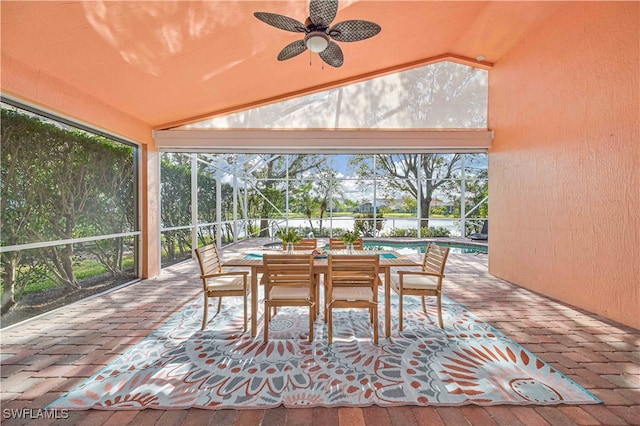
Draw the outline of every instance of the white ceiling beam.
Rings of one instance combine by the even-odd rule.
[[[436,152],[476,152],[489,150],[493,137],[493,131],[489,130],[287,130],[233,129],[231,130],[157,130],[152,133],[157,146],[161,151],[184,152],[268,153],[384,153],[407,152],[415,153]]]

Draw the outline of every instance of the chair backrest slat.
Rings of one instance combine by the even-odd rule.
[[[313,279],[313,255],[309,254],[263,254],[263,263],[268,286],[310,286]]]
[[[377,282],[379,270],[379,255],[369,255],[363,256],[357,255],[353,256],[349,255],[329,255],[329,271],[330,281],[332,286],[369,286]]]
[[[196,254],[202,275],[219,272],[222,270],[222,266],[220,258],[219,253],[215,244],[210,244],[196,249]]]
[[[329,246],[330,250],[335,250],[346,249],[346,245],[342,240],[341,238],[330,238],[329,242]],[[355,241],[353,245],[355,250],[362,250],[363,248],[363,242],[362,238],[359,238],[359,239]]]
[[[450,249],[447,247],[443,247],[438,245],[434,243],[429,243],[424,257],[423,264],[423,270],[443,275]]]
[[[317,239],[313,238],[309,238],[307,239],[303,239],[299,242],[298,243],[294,243],[293,246],[294,250],[312,250],[317,248]],[[283,243],[283,249],[287,249],[287,243]]]

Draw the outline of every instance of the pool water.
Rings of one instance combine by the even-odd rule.
[[[364,241],[364,248],[368,250],[392,250],[402,254],[423,254],[425,251],[428,243],[424,242],[386,242]],[[436,242],[437,245],[450,248],[450,253],[467,254],[475,254],[488,253],[488,247],[470,244],[447,242]]]

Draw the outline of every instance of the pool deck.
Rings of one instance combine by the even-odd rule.
[[[42,424],[79,425],[284,425],[376,425],[549,425],[600,424],[613,425],[640,424],[640,331],[575,307],[548,298],[491,276],[487,270],[487,255],[451,254],[447,263],[445,293],[599,397],[604,403],[595,405],[515,406],[510,405],[446,407],[417,406],[350,408],[328,408],[248,410],[180,410],[102,411],[98,410],[70,411],[67,419],[21,420],[10,414],[21,411],[33,415],[67,391],[84,381],[158,328],[202,293],[196,261],[188,261],[165,268],[160,276],[81,301],[31,320],[2,329],[0,346],[2,425]],[[222,250],[223,258],[228,259],[252,247],[260,247],[269,240],[252,240],[228,246]]]

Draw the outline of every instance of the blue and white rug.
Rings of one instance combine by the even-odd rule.
[[[180,409],[184,408],[231,409],[285,407],[347,407],[416,405],[421,406],[443,406],[513,404],[540,405],[563,404],[591,404],[602,402],[573,381],[454,301],[445,297],[443,301],[444,331],[437,327],[435,300],[427,305],[428,315],[424,315],[418,298],[405,298],[405,330],[399,333],[394,321],[392,337],[383,338],[384,311],[380,308],[380,345],[373,345],[368,313],[364,310],[335,310],[334,315],[334,343],[327,344],[327,326],[320,317],[316,322],[314,342],[308,342],[307,309],[281,308],[270,324],[270,341],[264,344],[261,328],[256,338],[242,332],[241,298],[224,298],[222,313],[210,320],[206,330],[201,332],[202,302],[197,300],[141,342],[82,384],[49,405],[48,409]],[[392,314],[397,312],[397,296],[393,296]],[[217,300],[209,310],[215,312]]]

